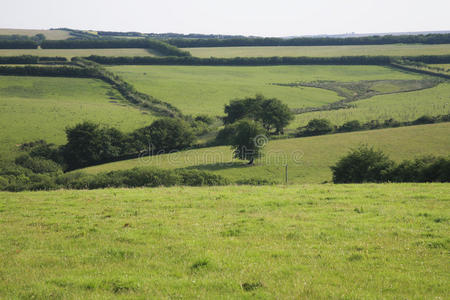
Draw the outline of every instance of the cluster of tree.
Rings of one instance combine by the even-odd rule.
[[[229,184],[230,182],[222,176],[203,171],[195,170],[166,170],[155,168],[137,168],[129,170],[114,171],[92,175],[79,172],[75,172],[63,174],[60,166],[50,160],[22,155],[13,162],[0,161],[0,190],[16,192],[26,190],[41,190],[70,189],[94,189],[115,187],[132,188],[137,187],[178,186],[212,186]]]
[[[165,57],[117,57],[97,56],[93,55],[85,58],[101,64],[118,65],[203,65],[220,66],[224,65],[237,66],[243,65],[248,66],[275,65],[389,65],[392,59],[388,56],[351,56],[329,57],[246,57],[224,58],[217,58],[213,57],[207,58],[191,57],[193,56],[177,57],[173,56]]]
[[[401,43],[406,44],[414,44],[418,43],[425,44],[446,44],[450,43],[450,34],[429,34],[425,35],[395,35],[356,37],[339,38],[327,37],[305,37],[285,39],[283,38],[258,38],[246,37],[223,39],[208,39],[204,38],[196,39],[190,39],[178,38],[168,40],[168,43],[182,48],[197,47],[226,47],[249,46],[315,46],[338,45],[370,45],[393,44]]]
[[[47,63],[52,62],[50,63],[57,62],[61,63],[63,62],[67,62],[67,59],[64,57],[43,57],[28,55],[22,55],[20,56],[0,56],[0,64],[34,64]]]
[[[414,159],[415,160],[405,160],[398,164],[391,160],[381,151],[375,150],[366,145],[362,145],[356,149],[351,150],[347,155],[342,158],[331,168],[333,175],[333,183],[340,183],[391,182],[450,182],[450,158],[428,156]]]
[[[243,99],[232,100],[225,108],[226,115],[223,119],[225,126],[218,134],[216,138],[215,143],[219,145],[231,145],[234,150],[234,157],[245,160],[249,160],[249,164],[253,164],[254,160],[260,156],[270,134],[280,134],[293,118],[293,115],[289,108],[279,100],[275,98],[268,99],[261,95],[256,95],[254,98],[250,97]]]
[[[403,60],[407,60],[402,62],[407,64],[407,61],[417,62],[421,62],[427,64],[443,64],[450,63],[450,55],[424,55],[420,56],[409,56],[403,57]]]
[[[182,57],[187,56],[191,56],[189,52],[181,50],[174,46],[158,40],[150,39],[93,39],[91,40],[47,40],[41,43],[41,47],[44,49],[86,49],[109,48],[138,48],[151,49],[156,51],[163,55],[172,56],[178,56]]]
[[[397,127],[436,123],[445,122],[450,122],[450,114],[447,115],[431,116],[424,115],[413,121],[400,122],[392,118],[384,121],[374,120],[364,123],[357,120],[346,121],[343,125],[339,126],[334,125],[327,119],[311,119],[306,126],[297,128],[296,137],[301,137],[321,135],[335,133],[358,131]]]
[[[283,129],[293,120],[293,114],[287,105],[282,103],[281,101],[275,98],[266,98],[262,95],[259,94],[254,97],[249,97],[242,99],[231,100],[229,104],[225,106],[224,111],[226,115],[223,119],[225,125],[232,124],[239,120],[246,119],[251,119],[260,122],[268,134],[271,130],[275,130],[275,134],[283,133]]]
[[[113,128],[103,127],[98,124],[87,121],[66,129],[67,144],[58,147],[43,141],[32,142],[22,145],[22,150],[26,151],[31,157],[51,160],[60,165],[63,170],[73,170],[97,164],[137,157],[140,155],[152,155],[185,149],[191,146],[195,140],[195,134],[190,124],[180,119],[170,118],[163,118],[155,121],[149,126],[138,129],[128,134],[126,134],[117,129]]]

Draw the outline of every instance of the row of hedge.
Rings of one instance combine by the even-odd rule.
[[[92,55],[84,58],[101,64],[112,65],[200,65],[223,66],[238,66],[242,65],[249,66],[272,65],[387,65],[391,63],[391,58],[388,56],[353,56],[331,57],[246,57],[224,58],[217,58],[213,57],[209,58],[189,57],[138,57],[112,57]]]
[[[67,58],[63,57],[44,57],[29,55],[22,55],[20,56],[0,56],[0,64],[32,64],[53,63],[63,63],[67,62]]]
[[[409,121],[401,122],[391,118],[383,121],[376,120],[372,120],[363,124],[357,120],[346,121],[343,125],[339,126],[334,125],[327,119],[311,119],[306,126],[297,128],[296,137],[302,137],[313,136],[336,133],[370,130],[388,128],[393,128],[397,127],[419,125],[446,122],[450,122],[450,114],[447,115],[431,116],[424,115],[413,121]]]
[[[426,44],[450,44],[450,34],[445,34],[410,35],[399,35],[395,36],[391,35],[379,36],[353,37],[342,38],[324,37],[303,37],[287,39],[281,38],[250,38],[246,37],[225,39],[187,39],[179,38],[166,40],[171,44],[181,48],[200,47],[227,47],[250,46],[317,46],[340,45],[370,45],[393,44],[401,43],[404,44],[413,44],[417,43]]]
[[[93,189],[117,187],[127,188],[144,187],[173,186],[213,186],[230,184],[230,182],[222,176],[199,170],[166,170],[150,167],[136,168],[128,170],[124,170],[108,172],[93,175],[77,172],[64,174],[52,169],[48,172],[35,172],[20,162],[0,162],[0,190],[16,192],[27,190],[42,190],[67,189]],[[39,164],[44,166],[45,160]]]
[[[222,66],[238,66],[242,65],[249,66],[274,65],[389,65],[394,62],[398,62],[398,59],[387,56],[351,56],[329,57],[248,57],[220,58],[212,57],[208,58],[190,57],[142,57],[142,56],[128,57],[124,56],[118,57],[90,55],[87,59],[101,64],[112,65],[199,65]],[[403,57],[403,59],[418,61],[423,61],[427,63],[450,63],[450,55],[438,55],[436,56],[421,56]]]

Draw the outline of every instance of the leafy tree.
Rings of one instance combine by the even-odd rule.
[[[253,120],[246,119],[239,121],[233,125],[233,135],[231,138],[231,143],[234,150],[233,157],[245,160],[249,160],[249,165],[252,165],[254,163],[254,159],[261,157],[262,153],[262,150],[266,143],[267,139],[265,135],[265,131],[261,124]]]
[[[279,100],[274,98],[272,99],[267,99],[263,101],[262,105],[262,109],[260,110],[261,114],[261,120],[264,127],[269,132],[272,128],[275,128],[275,134],[283,133],[283,130],[294,118],[293,114],[286,104],[284,104]]]
[[[224,110],[227,115],[224,118],[224,124],[231,124],[241,119],[248,118],[256,120],[260,119],[262,107],[262,103],[265,98],[261,95],[256,95],[254,98],[248,97],[244,99],[238,99],[230,101],[230,105],[226,105]]]
[[[231,124],[239,120],[246,118],[261,122],[264,128],[268,131],[275,129],[276,135],[282,132],[284,127],[288,125],[293,118],[293,115],[289,108],[279,100],[275,98],[269,99],[266,98],[262,95],[258,94],[253,98],[249,97],[242,99],[232,100],[229,105],[224,106],[226,115],[224,118],[224,124]]]
[[[148,139],[147,142],[151,142],[151,145],[157,149],[154,150],[170,152],[169,151],[185,149],[193,144],[195,137],[189,125],[183,120],[171,118],[163,118],[155,121],[148,127],[140,130],[141,135]]]
[[[378,151],[368,147],[367,145],[363,145],[355,149],[351,150],[348,154],[339,160],[331,169],[333,173],[333,183],[352,183],[375,182],[384,182],[390,180],[390,173],[394,166],[394,162],[389,159],[382,151]]]
[[[63,149],[64,159],[67,164],[69,169],[74,169],[92,165],[92,164],[112,160],[123,154],[122,144],[125,138],[121,132],[116,129],[108,128],[100,128],[100,126],[91,122],[86,121],[82,123],[66,129],[67,143]]]

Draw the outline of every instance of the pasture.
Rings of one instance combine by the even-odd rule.
[[[119,128],[125,131],[130,131],[150,124],[153,119],[152,115],[131,106],[121,98],[119,94],[108,85],[100,80],[67,78],[41,77],[28,77],[0,76],[0,132],[0,155],[4,158],[10,158],[14,156],[18,145],[38,139],[44,139],[52,143],[61,144],[65,142],[65,128],[85,120],[89,120],[109,126]]]
[[[355,299],[445,299],[449,293],[448,271],[450,186],[446,184],[374,184],[368,185],[311,185],[263,187],[238,186],[197,188],[111,189],[88,191],[71,191],[0,193],[0,298],[9,299],[101,299],[118,297],[126,299],[137,298],[320,299],[336,298]]]
[[[373,120],[379,120],[383,121],[393,118],[398,121],[412,121],[424,115],[430,115],[428,116],[450,114],[450,82],[445,82],[435,87],[418,91],[380,95],[354,102],[355,107],[347,109],[328,111],[312,112],[296,115],[294,120],[289,126],[290,129],[294,129],[300,126],[305,126],[311,119],[318,118],[324,118],[329,120],[336,125],[341,125],[347,121],[354,120],[358,120],[364,123]]]
[[[53,57],[57,56],[61,57],[65,57],[70,60],[72,57],[81,56],[99,55],[100,56],[153,56],[158,55],[156,52],[150,49],[129,48],[125,49],[42,49],[0,49],[0,56],[14,56],[23,55],[46,56]]]
[[[264,157],[256,161],[254,166],[249,166],[244,162],[232,158],[232,151],[229,146],[225,146],[190,150],[169,154],[158,155],[94,166],[81,170],[89,173],[93,173],[147,166],[156,166],[161,168],[178,169],[183,168],[204,170],[219,174],[233,181],[241,180],[262,179],[282,183],[284,179],[284,166],[288,164],[289,184],[330,182],[332,178],[330,166],[334,164],[351,149],[361,144],[373,145],[377,149],[381,149],[393,159],[399,161],[425,155],[447,156],[450,148],[450,123],[435,124],[385,129],[327,135],[312,137],[269,141],[264,151]]]
[[[391,68],[376,66],[264,66],[260,67],[200,66],[114,66],[107,68],[116,73],[135,86],[137,90],[146,93],[176,106],[185,114],[198,114],[223,115],[224,106],[232,99],[250,96],[260,93],[268,97],[276,97],[285,103],[291,108],[300,108],[323,105],[343,99],[332,91],[308,87],[288,87],[273,85],[277,83],[289,83],[301,81],[331,80],[336,81],[387,80],[408,80],[421,79],[422,76],[411,73],[401,72]]]
[[[12,29],[0,28],[0,35],[23,35],[32,37],[38,34],[44,34],[47,40],[57,40],[66,39],[70,37],[69,32],[64,30],[48,30],[26,29]]]
[[[390,56],[407,56],[430,55],[437,55],[450,54],[450,44],[433,45],[417,44],[393,44],[391,45],[367,45],[327,46],[276,46],[254,47],[210,47],[188,48],[182,49],[189,51],[193,56],[200,57],[223,57],[227,58],[234,57],[259,57],[288,56],[332,57],[343,56],[360,56],[364,55],[371,56],[383,55]]]

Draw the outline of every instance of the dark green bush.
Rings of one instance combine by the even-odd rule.
[[[305,127],[302,127],[298,128],[297,136],[301,137],[302,136],[310,136],[321,135],[330,133],[334,131],[334,128],[330,121],[326,119],[311,119]]]
[[[16,165],[21,166],[30,170],[34,173],[40,174],[49,173],[61,173],[62,169],[60,165],[55,162],[54,161],[38,157],[32,157],[27,154],[19,155],[15,160]]]
[[[394,166],[394,162],[389,159],[382,151],[378,151],[371,148],[366,145],[362,145],[356,149],[352,149],[347,155],[342,158],[333,166],[331,168],[333,175],[333,183],[353,183],[376,182],[385,182],[390,180],[392,170]]]

